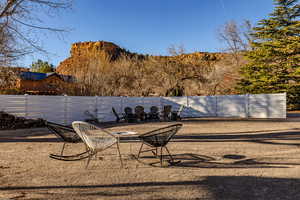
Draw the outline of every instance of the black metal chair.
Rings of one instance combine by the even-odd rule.
[[[66,143],[77,143],[82,142],[81,138],[77,135],[75,131],[71,126],[67,126],[47,121],[48,122],[45,122],[46,127],[59,138],[64,142],[61,152],[61,155],[63,155],[63,153]]]
[[[112,107],[112,111],[116,118],[116,122],[118,123],[119,122],[123,119],[124,119],[124,116],[122,117],[119,116],[114,107]]]
[[[137,117],[133,112],[132,108],[128,107],[125,107],[124,110],[124,117],[125,121],[129,123],[133,123],[137,121]]]
[[[182,126],[182,124],[175,124],[165,127],[161,128],[148,132],[138,136],[138,137],[142,142],[137,158],[139,159],[141,153],[147,152],[151,151],[155,156],[160,158],[160,164],[162,167],[163,160],[165,155],[163,155],[163,149],[165,149],[167,153],[167,156],[169,156],[171,160],[170,164],[176,163],[174,161],[174,160],[167,147],[167,144],[178,131]],[[144,145],[145,145],[151,148],[143,150]],[[160,154],[158,154],[158,149],[160,149]]]
[[[161,115],[162,113],[162,117],[163,121],[171,121],[171,116],[172,106],[170,105],[164,105],[163,108]]]
[[[147,120],[154,121],[159,121],[160,119],[159,114],[159,110],[157,106],[151,106],[150,111],[150,113],[148,113],[147,118]]]
[[[140,121],[145,121],[146,119],[146,114],[144,110],[144,107],[139,105],[135,107],[135,114],[136,118]]]

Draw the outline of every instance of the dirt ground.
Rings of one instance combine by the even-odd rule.
[[[235,199],[251,200],[256,199],[300,199],[300,118],[294,117],[286,120],[233,120],[203,119],[182,121],[183,127],[168,145],[170,151],[180,163],[172,166],[158,167],[159,165],[149,165],[156,160],[149,154],[145,153],[143,157],[138,160],[133,156],[137,154],[141,143],[134,137],[123,137],[121,141],[121,150],[123,157],[124,167],[120,168],[120,162],[115,149],[107,150],[92,160],[88,169],[84,169],[86,161],[67,162],[55,160],[48,157],[49,153],[59,153],[63,143],[45,129],[5,131],[0,131],[0,199],[132,199],[183,199],[214,199],[218,200]],[[171,122],[162,123],[126,124],[108,129],[113,131],[126,130],[134,131],[141,133],[160,127],[171,124]],[[77,144],[67,144],[64,154],[73,154],[84,150],[83,143]]]

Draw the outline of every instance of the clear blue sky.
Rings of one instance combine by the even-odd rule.
[[[73,30],[65,36],[63,40],[58,39],[55,35],[41,36],[44,48],[52,53],[47,57],[37,54],[32,56],[28,56],[19,62],[19,65],[27,67],[34,61],[38,59],[48,61],[56,66],[70,55],[69,52],[72,43],[83,41],[97,41],[101,40],[113,42],[118,45],[132,52],[157,55],[168,55],[167,48],[173,45],[183,45],[188,52],[200,51],[213,52],[222,51],[222,45],[217,38],[217,30],[225,23],[231,20],[241,22],[246,19],[255,24],[260,20],[267,17],[273,10],[273,0],[74,0],[73,10],[61,13],[58,18],[45,19],[44,21],[49,25],[57,27],[66,27]]]

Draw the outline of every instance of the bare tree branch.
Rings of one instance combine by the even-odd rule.
[[[41,41],[37,35],[41,31],[48,33],[52,32],[57,33],[63,33],[67,31],[61,28],[51,27],[45,26],[41,19],[36,13],[42,12],[46,13],[50,17],[60,11],[60,10],[69,8],[71,6],[72,0],[7,0],[0,2],[0,57],[5,59],[0,59],[0,65],[6,64],[19,58],[29,53],[37,51],[47,55],[47,51],[41,46]]]

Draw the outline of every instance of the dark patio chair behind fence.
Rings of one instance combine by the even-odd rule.
[[[112,107],[112,111],[116,118],[116,122],[120,122],[123,118],[124,120],[124,116],[120,117],[116,111],[114,107]]]
[[[131,123],[136,122],[137,118],[135,114],[133,112],[132,108],[128,107],[125,107],[124,110],[125,113],[124,114],[125,121]]]
[[[172,106],[170,105],[164,105],[163,108],[162,113],[162,117],[163,121],[170,121],[171,119],[171,114]]]
[[[147,117],[148,120],[153,121],[159,121],[160,119],[159,112],[159,108],[156,106],[151,106],[150,108],[150,112]]]
[[[146,119],[146,114],[144,110],[144,107],[139,105],[135,107],[135,114],[137,119],[141,121],[145,121]]]

